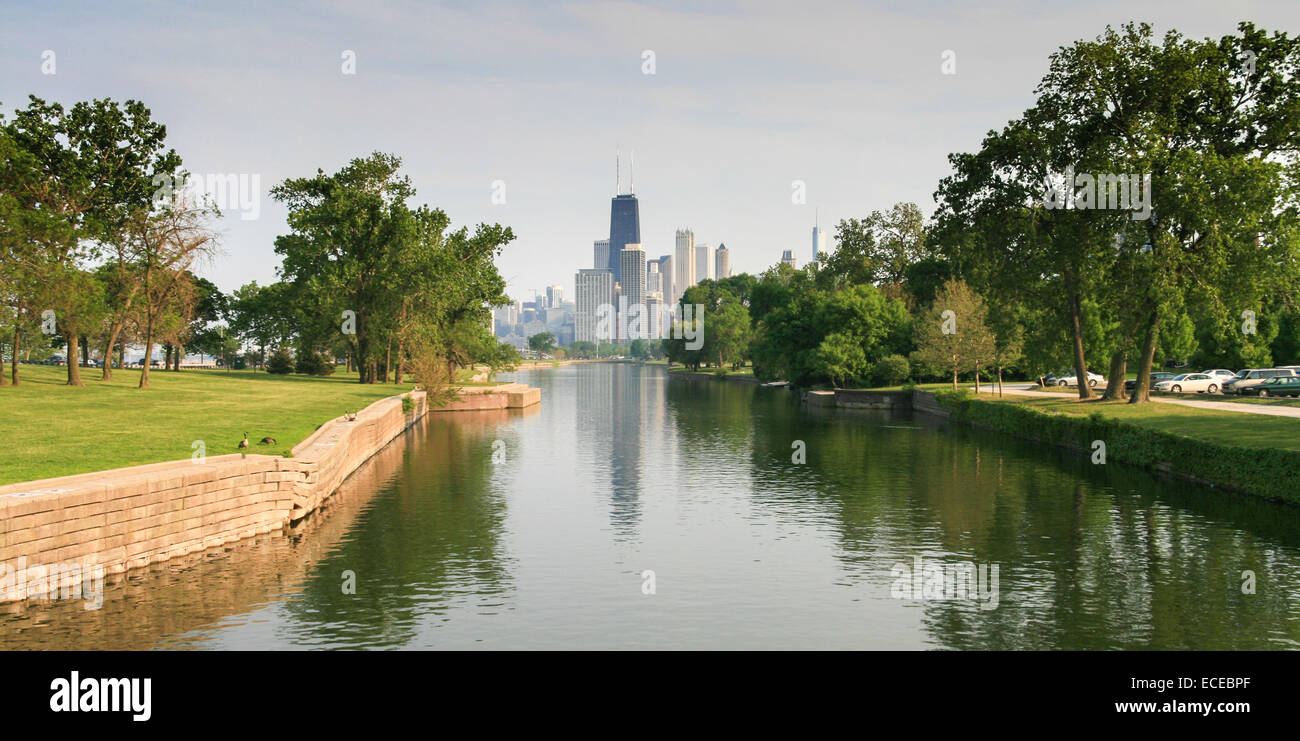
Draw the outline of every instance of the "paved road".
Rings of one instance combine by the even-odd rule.
[[[1300,407],[1263,405],[1225,401],[1207,401],[1167,398],[1152,395],[1151,400],[1155,402],[1199,408],[1270,416],[1293,417],[1300,418]],[[1027,396],[1048,396],[1071,397],[1077,396],[1077,390],[1060,391],[1040,389],[1038,385],[1033,383],[1023,384],[1004,384],[1003,393]],[[1100,394],[1105,389],[1097,389]]]

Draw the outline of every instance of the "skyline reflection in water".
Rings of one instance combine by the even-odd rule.
[[[505,376],[542,388],[542,405],[526,411],[433,414],[358,470],[322,511],[286,533],[276,533],[109,579],[102,610],[85,611],[79,601],[0,606],[0,649],[558,648],[948,648],[952,649],[1295,648],[1300,640],[1297,600],[1300,510],[1156,477],[1121,465],[1092,466],[1085,457],[956,426],[921,414],[803,408],[790,392],[707,380],[670,380],[662,367],[590,363]],[[996,610],[972,600],[903,600],[891,596],[896,564],[911,565],[918,556],[932,564],[997,564],[1000,577]],[[1256,573],[1256,594],[1241,594],[1242,571]],[[793,442],[804,441],[806,465],[791,462]],[[345,571],[355,575],[356,594],[344,594]],[[654,573],[654,594],[642,593],[647,570]]]

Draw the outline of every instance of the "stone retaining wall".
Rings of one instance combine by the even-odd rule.
[[[292,450],[293,458],[252,454],[233,454],[155,464],[0,486],[0,603],[48,594],[55,590],[74,595],[84,576],[89,579],[97,568],[110,575],[277,530],[315,510],[350,473],[429,411],[423,391],[409,393],[414,404],[410,412],[403,412],[401,397],[382,399],[358,413],[355,420],[332,419]]]

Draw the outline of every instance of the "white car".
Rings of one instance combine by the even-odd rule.
[[[1159,382],[1155,386],[1156,391],[1167,393],[1204,392],[1213,394],[1218,392],[1221,384],[1220,379],[1205,373],[1180,374],[1172,379]]]
[[[1236,377],[1236,373],[1232,371],[1224,369],[1212,369],[1210,370],[1201,371],[1202,374],[1209,375],[1216,379],[1220,386],[1225,380]]]
[[[1075,387],[1079,384],[1074,373],[1069,374],[1058,378],[1055,383],[1059,386]],[[1095,388],[1099,383],[1105,383],[1105,378],[1099,374],[1087,371],[1088,385]]]

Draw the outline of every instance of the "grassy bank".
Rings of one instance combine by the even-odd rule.
[[[65,387],[66,368],[51,366],[21,366],[21,386],[0,386],[0,403],[8,432],[0,459],[0,484],[187,458],[192,456],[194,441],[203,441],[208,455],[235,453],[245,430],[250,434],[250,452],[285,454],[325,421],[410,389],[412,384],[358,385],[355,374],[336,373],[333,377],[277,376],[251,371],[184,370],[178,373],[151,370],[151,389],[139,390],[139,370],[115,370],[112,382],[97,381],[99,370],[83,369],[84,387]],[[267,435],[276,439],[275,445],[262,446],[256,442]]]
[[[1300,504],[1300,420],[1157,404],[1132,405],[1122,402],[1082,402],[1067,399],[977,398],[967,393],[937,392],[934,396],[951,412],[954,419],[1044,443],[1075,448],[1094,454],[1097,440],[1105,443],[1106,460],[1133,464],[1256,495]]]
[[[1160,403],[1130,404],[1126,401],[1080,401],[1076,398],[1047,398],[1006,396],[1001,399],[994,397],[986,399],[992,402],[1017,405],[1046,413],[1079,416],[1098,414],[1150,429],[1215,444],[1258,449],[1273,448],[1300,451],[1300,418],[1257,415]]]

